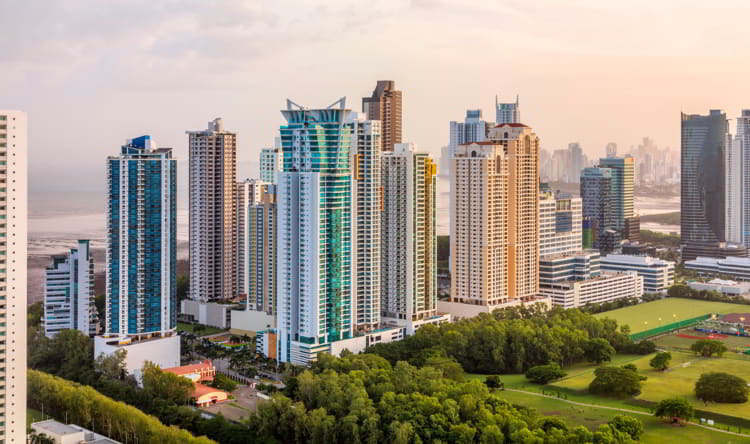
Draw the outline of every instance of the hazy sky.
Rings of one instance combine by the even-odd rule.
[[[369,95],[378,79],[393,79],[405,95],[404,138],[437,155],[448,138],[448,121],[463,119],[465,108],[483,108],[487,119],[494,119],[494,94],[509,100],[520,94],[523,121],[534,128],[546,149],[556,149],[578,140],[589,155],[600,155],[610,140],[627,149],[648,134],[660,146],[679,146],[679,112],[706,113],[709,108],[724,108],[732,119],[750,104],[750,39],[747,33],[750,1],[593,1],[345,0],[328,1],[94,0],[0,0],[0,108],[22,109],[29,113],[31,209],[71,202],[65,195],[100,195],[104,180],[104,159],[129,138],[150,133],[160,146],[173,146],[179,159],[187,160],[186,130],[204,129],[207,121],[221,115],[227,128],[238,132],[240,177],[255,173],[258,149],[273,143],[287,97],[307,106],[326,106],[345,94],[350,108],[360,110],[362,96]],[[188,192],[183,180],[179,192]]]

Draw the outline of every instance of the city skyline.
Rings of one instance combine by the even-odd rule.
[[[750,66],[734,57],[749,45],[742,37],[738,11],[747,10],[747,4],[731,1],[710,9],[680,4],[681,20],[664,24],[662,20],[677,3],[650,4],[636,15],[636,7],[588,2],[569,6],[552,1],[531,5],[486,3],[468,6],[451,1],[423,1],[383,3],[374,14],[354,1],[325,7],[313,4],[295,8],[284,2],[268,7],[234,4],[219,8],[186,4],[174,8],[144,3],[108,7],[94,4],[67,7],[32,1],[8,5],[0,35],[22,43],[4,56],[5,81],[0,87],[7,107],[26,110],[35,120],[30,132],[31,209],[38,208],[39,196],[97,189],[105,180],[96,156],[115,140],[123,140],[132,134],[148,133],[175,149],[175,158],[188,160],[182,133],[219,114],[238,134],[238,178],[256,177],[259,149],[273,145],[274,131],[283,121],[273,110],[288,95],[307,103],[323,103],[333,92],[354,98],[370,96],[377,79],[393,79],[404,94],[404,140],[411,140],[438,159],[440,148],[448,143],[448,128],[433,123],[462,119],[465,110],[481,108],[491,121],[496,94],[503,103],[522,98],[522,120],[544,135],[543,149],[560,149],[577,140],[587,155],[600,157],[607,143],[615,141],[623,152],[647,135],[662,147],[679,148],[678,112],[697,113],[720,107],[734,118],[746,105],[737,94]],[[453,23],[456,17],[469,19],[487,47],[503,47],[509,57],[520,54],[530,62],[510,71],[483,55],[464,57],[469,50],[460,30],[435,24]],[[334,39],[344,41],[343,47],[375,47],[368,55],[347,51],[348,75],[321,77],[334,55],[311,50]],[[693,49],[710,48],[703,63],[694,64]],[[582,25],[570,30],[559,17],[576,16]],[[459,83],[466,72],[472,72],[471,84],[447,89],[445,84]],[[77,184],[62,180],[73,171],[86,179]],[[383,32],[397,29],[400,42],[382,38]],[[84,119],[90,128],[85,139],[77,135]],[[697,83],[712,81],[711,90],[692,88]],[[631,29],[655,29],[653,33],[627,33]],[[303,79],[292,75],[294,71],[311,73]],[[33,26],[19,28],[26,16]],[[461,55],[462,64],[445,64]],[[48,39],[49,29],[56,29],[54,39]],[[649,113],[638,112],[647,103]],[[709,23],[724,23],[719,30]],[[299,36],[316,35],[308,41]],[[126,20],[134,16],[148,20]]]

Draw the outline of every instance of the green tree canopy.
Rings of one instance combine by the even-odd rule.
[[[142,378],[143,388],[155,398],[164,400],[179,405],[186,404],[190,401],[194,388],[193,382],[187,378],[172,373],[164,372],[156,365],[150,362],[146,362],[143,367]]]
[[[596,394],[620,397],[633,396],[639,394],[641,390],[641,383],[637,373],[625,368],[619,367],[608,366],[595,369],[595,377],[589,386],[589,391]]]
[[[679,418],[684,420],[688,420],[694,416],[694,409],[690,403],[683,398],[675,397],[666,399],[659,402],[655,410],[654,415],[658,417],[667,418]]]
[[[545,384],[562,378],[566,376],[566,373],[556,364],[550,364],[546,365],[536,366],[528,370],[525,375],[528,380],[534,383],[541,384]]]
[[[659,352],[650,360],[649,365],[656,370],[664,371],[668,368],[671,361],[672,357],[671,353],[667,352]]]
[[[720,341],[707,339],[703,339],[697,341],[691,345],[691,350],[698,355],[705,357],[710,357],[714,355],[721,357],[723,353],[727,351],[727,347]]]
[[[740,377],[726,373],[718,372],[701,374],[701,376],[695,385],[695,393],[698,398],[706,401],[710,401],[728,403],[743,403],[748,401],[748,390],[747,381]]]

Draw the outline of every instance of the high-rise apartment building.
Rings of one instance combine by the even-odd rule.
[[[738,145],[739,152],[742,160],[741,179],[741,220],[740,237],[745,246],[750,249],[750,109],[745,109],[741,111],[741,116],[737,118],[737,128],[734,143]]]
[[[586,167],[587,160],[579,143],[575,142],[568,145],[569,157],[569,170],[568,175],[570,182],[574,183],[579,181],[580,175],[584,167]]]
[[[464,122],[450,121],[450,146],[454,149],[459,145],[482,141],[486,139],[489,129],[491,125],[482,119],[482,109],[477,109],[473,110],[466,110],[466,114]]]
[[[345,99],[343,98],[326,108],[320,109],[307,109],[288,100],[286,109],[281,112],[288,123],[280,127],[285,170],[277,175],[277,316],[279,360],[303,365],[315,360],[319,352],[328,351],[332,342],[352,337],[354,332],[355,312],[353,305],[352,272],[352,174],[351,159],[353,130],[347,123],[351,111],[345,108]]]
[[[711,110],[709,115],[681,115],[681,240],[682,244],[694,242],[722,242],[726,240],[726,201],[725,162],[727,146],[728,122],[725,114],[719,110]]]
[[[218,118],[208,123],[207,130],[187,132],[189,139],[190,166],[189,183],[190,195],[189,218],[190,258],[190,298],[204,301],[213,300],[224,300],[233,297],[236,286],[236,259],[237,255],[235,234],[236,208],[235,198],[236,176],[236,134],[225,130],[222,119]]]
[[[44,294],[44,310],[43,323],[45,335],[52,338],[60,331],[66,329],[75,329],[92,336],[98,333],[98,316],[94,299],[94,262],[89,240],[79,240],[76,248],[72,249],[64,256],[53,257],[53,262],[45,271]]]
[[[436,164],[428,154],[416,152],[413,143],[395,144],[394,151],[383,154],[382,165],[382,175],[383,195],[381,260],[381,289],[382,295],[381,310],[383,318],[401,325],[407,325],[436,315],[437,295],[436,200]]]
[[[395,89],[395,81],[387,80],[382,80],[377,82],[376,87],[373,92],[371,97],[366,97],[362,99],[362,111],[367,114],[367,120],[381,120],[382,142],[382,151],[392,151],[394,144],[402,142],[402,92]]]
[[[635,184],[634,179],[635,167],[634,158],[627,156],[623,158],[602,158],[599,162],[599,167],[603,168],[607,168],[611,170],[612,178],[611,210],[613,215],[611,228],[621,231],[625,228],[625,220],[630,217],[634,216],[634,190]]]
[[[611,142],[606,145],[605,152],[605,157],[610,158],[618,157],[617,156],[617,144],[613,142]]]
[[[515,300],[534,296],[538,293],[539,245],[539,173],[538,168],[539,140],[528,126],[516,123],[499,125],[491,130],[487,141],[458,146],[453,161],[453,175],[451,183],[451,303],[491,307]]]
[[[19,444],[26,443],[26,424],[27,320],[27,183],[27,114],[19,111],[0,110],[0,178],[2,185],[0,196],[0,257],[2,281],[0,285],[0,297],[4,301],[0,308],[0,364],[4,377],[3,382],[0,386],[0,421],[3,425],[0,429],[0,442]]]
[[[353,208],[352,221],[353,271],[352,280],[356,314],[354,318],[356,331],[365,332],[377,329],[380,323],[381,281],[381,211],[382,207],[381,164],[382,122],[375,120],[366,120],[365,115],[351,112],[345,122],[346,127],[351,128],[352,140],[350,164],[352,169],[352,196]]]
[[[276,138],[275,145],[273,148],[265,148],[261,150],[260,157],[260,179],[265,182],[270,183],[276,183],[276,174],[283,170],[283,157],[279,138]]]
[[[582,201],[582,208],[583,218],[587,220],[591,231],[593,243],[596,244],[598,233],[614,225],[613,202],[614,197],[612,190],[613,174],[610,168],[588,167],[583,170],[581,174],[580,185],[580,194]],[[591,245],[584,245],[588,248]]]
[[[236,259],[236,286],[233,294],[242,295],[249,295],[249,282],[251,275],[254,271],[251,267],[251,261],[249,244],[256,233],[249,231],[250,220],[249,213],[251,207],[261,202],[262,196],[267,193],[270,184],[262,180],[252,179],[246,179],[245,181],[236,183],[236,191],[235,200],[237,207],[235,211],[236,219],[235,224],[236,234],[235,234],[237,258]]]
[[[247,255],[245,273],[246,278],[247,308],[252,310],[263,311],[270,315],[276,315],[276,246],[277,242],[276,203],[276,185],[268,185],[257,203],[248,206],[248,211],[246,234],[247,242],[246,247]]]
[[[549,255],[574,253],[580,251],[582,247],[582,200],[567,193],[546,191],[541,193],[539,205],[539,230],[540,238],[539,242],[540,256],[544,257]]]
[[[520,109],[519,98],[517,95],[515,103],[500,103],[498,98],[496,95],[496,125],[505,124],[509,124],[520,123]]]
[[[107,161],[108,195],[107,241],[106,316],[106,333],[110,336],[146,338],[166,335],[176,329],[176,160],[172,158],[172,148],[156,148],[149,135],[130,140],[123,146],[119,156],[110,156]]]

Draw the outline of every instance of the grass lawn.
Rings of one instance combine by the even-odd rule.
[[[701,358],[689,353],[672,351],[671,368],[665,372],[656,371],[650,368],[649,362],[653,355],[644,356],[630,361],[638,367],[639,373],[649,378],[642,385],[642,392],[636,399],[657,402],[669,397],[678,396],[686,398],[698,409],[746,419],[750,419],[750,403],[737,404],[710,403],[706,406],[696,398],[693,392],[695,383],[702,373],[721,371],[746,378],[750,375],[750,361],[719,358]],[[546,387],[545,390],[550,391],[556,387],[574,391],[568,399],[602,405],[618,406],[635,410],[645,410],[645,408],[626,404],[624,400],[611,399],[586,393],[587,387],[594,377],[593,373],[596,367],[592,365],[580,366],[580,371],[574,371],[573,367],[566,369],[569,376]]]
[[[673,347],[689,349],[690,347],[697,339],[685,338],[680,337],[676,334],[672,334],[653,339],[657,346],[668,348]],[[736,350],[743,351],[750,348],[750,338],[746,337],[729,336],[723,339],[717,339],[725,344],[729,350]],[[708,334],[690,329],[680,331],[680,334],[684,334],[692,336],[698,336],[707,338]],[[750,355],[741,356],[733,355],[726,353],[725,357],[731,356],[738,359],[746,359],[750,360]]]
[[[208,326],[202,326],[205,328],[197,333],[198,336],[205,336],[214,334],[219,333],[225,331],[225,330],[214,327]],[[194,332],[195,327],[200,324],[191,324],[179,322],[177,324],[177,331]]]
[[[558,417],[564,420],[571,426],[583,425],[591,430],[595,430],[600,425],[608,422],[615,416],[622,413],[606,409],[573,405],[557,399],[540,397],[528,394],[506,391],[500,391],[500,396],[512,403],[536,409],[540,415]],[[727,443],[749,443],[750,439],[743,438],[708,430],[694,426],[678,427],[667,425],[659,419],[650,416],[629,414],[643,421],[645,432],[640,441],[645,444],[695,443],[700,444]]]
[[[619,325],[629,325],[632,333],[636,333],[678,321],[684,320],[711,313],[717,313],[722,314],[743,311],[743,306],[736,304],[676,298],[666,298],[660,300],[614,310],[593,315],[599,319],[608,318],[616,320]]]

